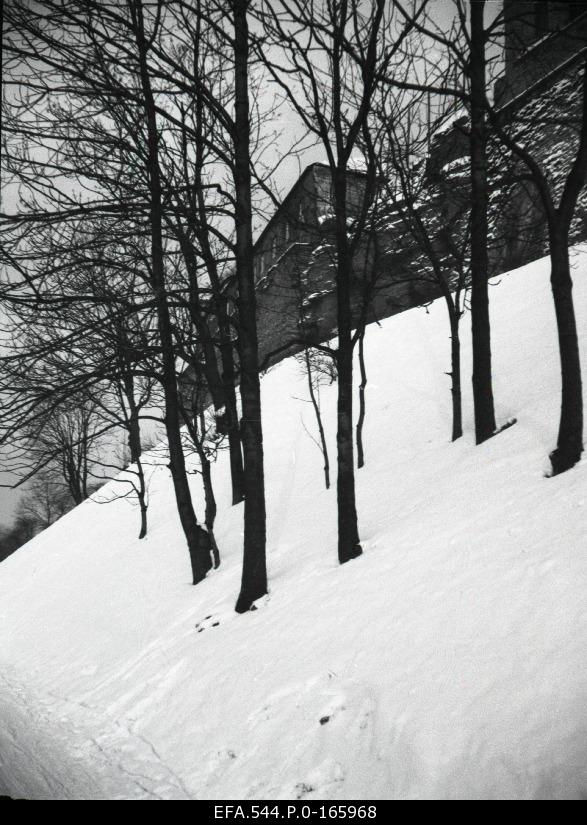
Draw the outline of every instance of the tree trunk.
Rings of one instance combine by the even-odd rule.
[[[87,431],[84,431],[84,435],[82,441],[82,468],[81,483],[83,499],[84,501],[89,497],[88,488],[88,478],[89,474],[88,459],[88,449]]]
[[[568,245],[568,233],[563,230],[551,231],[550,240],[551,268],[551,284],[556,316],[560,356],[562,387],[561,412],[557,446],[550,456],[554,476],[571,468],[580,460],[583,449],[583,402],[580,358],[573,298],[573,286],[570,269]]]
[[[136,0],[135,10],[136,14],[135,22],[147,132],[148,173],[149,177],[152,284],[156,302],[158,326],[162,360],[162,382],[165,404],[165,414],[164,418],[170,459],[170,467],[180,520],[188,546],[194,585],[203,580],[211,566],[209,538],[205,530],[198,524],[194,510],[187,476],[181,436],[181,424],[172,330],[165,282],[162,233],[162,199],[158,157],[158,137],[155,108],[147,65],[147,47],[144,30],[142,0]]]
[[[337,298],[338,349],[337,356],[338,382],[337,417],[337,463],[338,557],[341,564],[361,555],[362,551],[359,540],[355,493],[353,434],[353,355],[350,287],[351,271],[350,252],[348,248],[346,213],[346,187],[345,170],[336,169],[334,183],[336,218],[337,266],[336,276]]]
[[[137,494],[140,510],[140,525],[139,539],[142,539],[146,537],[148,528],[147,515],[148,507],[147,502],[145,476],[140,453],[135,459],[131,459],[136,466],[136,471],[138,478],[138,487]]]
[[[326,490],[330,488],[330,463],[325,435],[320,408],[312,380],[312,371],[311,362],[308,349],[306,347],[305,352],[305,359],[307,372],[309,392],[315,415],[319,432],[321,449],[324,461],[324,473]]]
[[[485,33],[483,20],[485,1],[481,0],[471,0],[471,48],[470,63],[471,85],[471,196],[472,200],[471,223],[471,270],[472,276],[471,305],[473,362],[473,391],[476,443],[480,444],[495,434],[496,428],[492,382],[492,370],[488,283],[488,251],[487,246],[488,224],[487,140],[485,103],[486,85]]]
[[[249,0],[233,0],[235,77],[234,170],[236,210],[236,264],[238,288],[238,320],[241,375],[242,437],[244,460],[244,548],[241,589],[236,606],[236,612],[244,612],[250,609],[254,601],[267,593],[266,552],[266,526],[263,445],[256,317],[256,301],[253,262],[250,156],[250,136],[248,78],[249,42],[247,13]]]
[[[193,396],[194,408],[199,411],[191,416],[182,408],[182,414],[199,458],[205,501],[205,525],[210,544],[210,549],[213,567],[218,568],[220,564],[220,556],[214,533],[214,526],[217,513],[217,508],[212,481],[211,463],[205,450],[205,436],[206,432],[205,417],[199,391],[201,385],[205,395],[206,388],[202,381],[202,374],[198,371],[196,375],[196,389]]]
[[[141,459],[142,453],[142,448],[140,430],[139,415],[134,396],[134,381],[132,373],[126,373],[123,378],[124,390],[129,407],[128,426],[128,440],[131,464],[136,465],[136,472],[138,479],[137,495],[140,509],[140,525],[139,540],[146,537],[148,528],[147,517],[148,507],[146,497],[146,487],[144,471]]]
[[[560,356],[562,386],[561,413],[557,446],[550,456],[554,475],[568,470],[579,462],[583,449],[583,400],[580,358],[573,298],[573,284],[571,276],[568,247],[570,227],[580,193],[587,181],[587,59],[583,68],[581,129],[576,157],[567,178],[555,218],[550,212],[549,233],[551,261],[551,283],[556,314]]]
[[[457,310],[451,302],[447,299],[450,322],[451,338],[451,384],[452,406],[452,442],[456,441],[463,435],[462,422],[462,398],[461,375],[461,350],[459,326],[460,326],[460,321]]]
[[[131,458],[132,463],[136,465],[136,471],[138,478],[138,486],[137,495],[139,502],[141,521],[139,539],[145,538],[147,534],[147,512],[148,510],[146,494],[146,487],[144,471],[141,459],[140,451],[136,458]]]
[[[233,506],[244,500],[244,479],[243,458],[241,446],[241,437],[235,388],[236,380],[233,345],[230,336],[230,325],[227,318],[222,317],[223,310],[221,308],[219,321],[220,333],[220,350],[222,369],[221,376],[225,387],[226,403],[226,422],[229,446],[229,451],[232,491],[232,502]]]
[[[213,563],[215,569],[219,567],[220,563],[220,557],[219,550],[214,535],[214,526],[217,513],[217,507],[212,482],[211,465],[205,450],[204,440],[205,436],[205,421],[203,411],[199,415],[199,435],[196,430],[196,444],[200,460],[205,499],[205,523],[208,534],[210,538]]]
[[[364,337],[365,331],[363,327],[359,340],[359,352],[358,350],[361,379],[359,387],[359,416],[356,429],[357,457],[357,466],[360,470],[364,465],[364,454],[362,434],[366,412],[365,395],[365,391],[367,384],[367,376],[364,357]]]
[[[146,503],[144,497],[139,496],[139,500],[141,521],[140,531],[138,536],[139,540],[141,540],[146,537],[148,528],[147,521],[147,508]]]

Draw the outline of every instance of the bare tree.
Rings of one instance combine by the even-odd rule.
[[[41,196],[29,205],[27,220],[68,221],[72,216],[94,216],[127,215],[129,228],[140,226],[149,238],[150,248],[143,285],[148,288],[139,301],[156,309],[158,349],[161,366],[159,377],[165,397],[165,421],[170,452],[170,463],[180,518],[189,548],[194,583],[202,579],[210,565],[207,533],[197,522],[191,500],[182,450],[170,296],[165,271],[162,224],[163,198],[159,162],[161,131],[159,105],[155,100],[150,53],[161,30],[164,3],[149,9],[148,22],[152,29],[147,35],[143,7],[139,0],[112,7],[101,3],[61,5],[47,0],[31,16],[22,4],[15,4],[12,12],[13,36],[11,48],[15,61],[29,61],[30,83],[45,91],[40,100],[51,98],[52,87],[42,73],[47,67],[61,78],[61,95],[68,97],[57,105],[40,111],[42,150],[56,144],[64,151],[53,160],[24,157],[26,167],[44,170]],[[80,97],[84,97],[85,116],[75,137],[71,127]],[[64,174],[75,179],[82,194],[75,194],[57,185]],[[44,13],[54,12],[56,28],[49,35],[43,28]],[[89,201],[85,195],[92,177],[96,188]],[[134,175],[124,164],[132,156]],[[20,131],[33,140],[25,125]],[[73,141],[75,152],[66,152]],[[59,170],[55,180],[51,170]]]
[[[92,468],[99,449],[98,442],[100,434],[99,423],[93,404],[90,400],[80,395],[73,397],[57,406],[46,405],[45,409],[39,412],[33,428],[32,424],[24,430],[20,447],[16,452],[25,470],[21,478],[24,482],[49,466],[57,468],[63,484],[76,505],[87,499],[90,492]]]
[[[73,507],[75,503],[72,498],[70,492],[54,468],[48,467],[33,478],[19,502],[17,509],[17,519],[24,517],[34,524],[36,530],[41,531],[49,527]]]
[[[306,347],[303,354],[297,357],[303,368],[307,381],[309,395],[314,413],[319,436],[317,443],[323,457],[324,465],[324,477],[326,490],[330,488],[330,463],[324,425],[322,416],[319,393],[321,384],[326,382],[332,384],[335,379],[332,372],[328,373],[324,366],[324,356],[319,352]]]
[[[134,329],[128,322],[134,320],[111,313],[101,328],[99,339],[94,344],[102,343],[102,347],[111,347],[112,372],[109,378],[87,390],[106,429],[123,432],[128,450],[117,464],[113,464],[112,460],[99,462],[102,472],[125,469],[124,483],[129,486],[138,503],[140,515],[139,539],[146,538],[148,527],[148,510],[147,479],[143,457],[143,439],[141,426],[145,421],[163,423],[159,415],[155,415],[151,408],[159,405],[158,381],[144,370],[144,361],[138,365],[134,362],[138,354],[144,359],[146,344],[143,332],[137,323]],[[96,353],[96,348],[89,346],[87,360]]]
[[[421,288],[423,302],[439,295],[445,300],[449,319],[451,344],[450,369],[452,408],[452,441],[463,435],[460,322],[465,311],[465,301],[470,278],[470,187],[464,178],[468,165],[468,157],[447,162],[438,169],[429,169],[429,150],[430,142],[428,114],[419,95],[414,101],[414,93],[396,92],[391,96],[387,88],[377,109],[377,115],[385,124],[387,150],[381,162],[382,200],[386,203],[381,207],[380,232],[386,240],[388,267],[398,269],[392,276],[394,281]]]
[[[266,549],[266,524],[263,444],[259,374],[252,222],[249,93],[250,40],[249,35],[249,0],[231,0],[233,31],[235,110],[233,129],[235,199],[236,262],[238,291],[239,345],[241,376],[242,428],[245,480],[244,551],[241,589],[236,606],[237,613],[249,610],[254,601],[267,593]]]
[[[495,434],[496,428],[493,393],[488,284],[489,271],[488,248],[488,216],[489,194],[487,162],[488,129],[485,104],[487,92],[486,49],[487,37],[484,21],[485,0],[471,0],[470,58],[469,62],[471,126],[470,130],[471,180],[471,305],[473,360],[473,388],[476,442],[480,444]]]
[[[456,107],[459,103],[468,117],[468,125],[463,130],[468,135],[470,166],[471,205],[470,243],[471,247],[471,313],[473,360],[473,393],[476,443],[481,444],[496,433],[493,391],[488,283],[489,271],[488,246],[488,219],[489,190],[487,161],[489,130],[486,103],[495,57],[488,61],[487,50],[503,23],[502,9],[485,25],[484,18],[486,7],[485,0],[453,0],[454,17],[450,26],[440,25],[429,10],[420,9],[415,11],[399,0],[394,0],[394,4],[406,21],[411,21],[418,39],[416,47],[410,42],[410,58],[407,70],[398,77],[389,76],[386,81],[391,87],[423,93],[437,99],[453,101]]]
[[[214,569],[219,567],[221,559],[219,549],[214,534],[214,528],[217,512],[217,506],[212,479],[212,463],[216,460],[219,448],[215,426],[215,421],[211,426],[210,419],[199,405],[197,389],[195,390],[194,407],[200,411],[191,414],[186,412],[185,419],[191,442],[194,446],[199,462],[199,474],[201,475],[205,502],[205,515],[204,522],[211,541],[211,554]]]
[[[162,8],[160,3],[154,23],[155,28],[148,36],[146,32],[142,0],[127,0],[137,53],[147,138],[147,154],[146,163],[149,191],[149,217],[151,237],[151,274],[158,319],[162,364],[162,384],[165,402],[165,424],[170,456],[170,468],[174,486],[179,515],[187,542],[191,560],[194,585],[202,580],[210,568],[209,554],[210,541],[206,532],[198,523],[193,506],[187,478],[184,454],[182,450],[180,408],[176,374],[174,347],[165,274],[163,243],[162,188],[159,161],[159,148],[160,134],[157,122],[157,110],[153,93],[148,58],[150,43],[156,35],[156,29]]]
[[[583,398],[578,336],[569,253],[570,234],[581,194],[587,180],[587,64],[583,59],[569,74],[560,76],[548,92],[514,109],[508,107],[502,112],[495,110],[486,98],[485,104],[494,133],[518,163],[518,169],[510,173],[520,175],[520,166],[536,189],[546,219],[548,247],[551,263],[551,283],[557,326],[561,373],[561,411],[556,449],[550,455],[553,475],[557,475],[571,468],[580,460],[583,449]],[[538,131],[546,125],[552,132],[552,152],[547,150],[540,139]],[[574,109],[570,118],[568,113],[570,100]]]
[[[268,0],[261,5],[260,18],[264,28],[264,40],[259,45],[259,52],[273,79],[306,128],[322,144],[331,173],[335,222],[336,278],[338,344],[336,355],[338,376],[337,449],[338,558],[343,563],[361,554],[355,496],[353,432],[353,349],[357,339],[352,332],[353,321],[351,299],[353,260],[363,242],[368,210],[375,194],[376,170],[372,158],[366,158],[367,166],[361,203],[356,211],[349,208],[349,165],[361,134],[368,126],[372,101],[379,78],[387,73],[410,24],[395,36],[391,35],[389,11],[384,0],[378,0],[369,6],[349,0],[333,2],[319,8],[296,0],[277,3]],[[281,59],[272,57],[277,51]]]
[[[172,197],[171,208],[164,211],[169,233],[175,237],[184,260],[189,296],[187,307],[205,357],[202,362],[210,399],[214,405],[217,430],[228,435],[233,505],[244,499],[243,463],[236,393],[238,366],[236,362],[236,332],[231,321],[234,310],[234,246],[230,216],[234,206],[234,199],[229,191],[218,183],[220,160],[226,139],[223,120],[208,103],[212,95],[218,106],[230,106],[231,90],[226,81],[226,44],[223,38],[205,23],[202,4],[199,0],[191,7],[186,3],[178,9],[176,26],[184,31],[184,36],[176,45],[174,59],[191,73],[193,92],[187,104],[180,104],[181,125],[167,141],[162,159],[162,173],[166,188]]]

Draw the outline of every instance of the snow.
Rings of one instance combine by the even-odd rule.
[[[149,538],[139,542],[136,510],[122,499],[107,505],[87,501],[0,565],[0,793],[39,799],[321,798],[585,798],[587,794],[587,650],[586,463],[555,479],[545,479],[548,452],[554,446],[559,406],[558,355],[546,259],[504,277],[490,291],[499,424],[515,415],[519,422],[479,448],[473,445],[469,380],[465,380],[466,437],[450,445],[449,330],[443,302],[395,316],[369,328],[365,343],[368,372],[365,467],[356,474],[363,556],[341,567],[337,564],[335,490],[324,490],[321,455],[306,431],[315,427],[304,374],[293,358],[268,371],[262,381],[267,472],[269,593],[254,612],[238,615],[233,611],[240,580],[242,505],[230,507],[226,453],[213,471],[220,506],[216,533],[223,565],[194,589],[174,507],[167,468],[152,467]],[[579,330],[587,329],[587,247],[574,258]],[[335,387],[319,388],[331,454],[334,460]],[[463,323],[464,377],[471,375],[467,318]]]
[[[334,286],[332,288],[312,293],[305,297],[302,302],[302,306],[308,306],[313,303],[325,296],[332,294]]]
[[[457,158],[447,163],[443,166],[441,170],[443,174],[448,175],[452,173],[457,173],[463,170],[469,170],[470,166],[470,159],[466,156],[462,156],[464,157]]]
[[[328,221],[332,221],[335,217],[335,213],[330,210],[328,211],[317,215],[317,219],[319,226],[321,226]]]

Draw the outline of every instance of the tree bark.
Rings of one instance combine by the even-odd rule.
[[[218,568],[220,564],[220,556],[219,551],[214,534],[214,526],[217,513],[217,508],[212,481],[211,465],[205,450],[204,442],[205,434],[205,422],[204,413],[202,412],[198,415],[199,423],[199,435],[197,432],[197,425],[195,426],[196,430],[196,445],[200,460],[205,499],[205,523],[210,540],[214,569]]]
[[[562,388],[560,421],[557,446],[550,456],[554,476],[571,468],[580,460],[583,449],[583,402],[581,369],[576,320],[573,299],[573,286],[570,268],[568,245],[568,232],[559,229],[550,233],[551,273],[551,285],[556,315],[560,357]]]
[[[485,0],[471,0],[471,44],[470,65],[471,87],[471,134],[470,139],[471,161],[471,196],[472,200],[471,223],[471,304],[473,367],[473,391],[476,443],[480,444],[495,434],[496,427],[492,381],[491,335],[490,328],[488,282],[488,250],[487,245],[488,221],[487,144],[487,130],[485,106],[486,94],[486,70],[484,18]]]
[[[206,431],[205,416],[202,399],[198,390],[201,386],[204,396],[206,388],[202,381],[202,373],[198,370],[195,375],[196,381],[193,397],[193,407],[197,412],[188,413],[184,406],[181,410],[182,416],[186,423],[187,428],[200,460],[200,467],[204,492],[205,506],[205,513],[204,520],[210,543],[210,547],[213,565],[216,570],[220,564],[220,555],[214,532],[214,528],[217,511],[217,507],[212,480],[211,463],[205,450]]]
[[[562,383],[561,410],[557,447],[550,456],[554,476],[578,464],[583,450],[583,401],[581,367],[573,295],[573,287],[568,250],[570,229],[580,193],[587,181],[587,59],[583,66],[581,127],[577,152],[571,169],[567,177],[556,216],[549,212],[549,234],[551,261],[551,284],[557,321]]]
[[[364,422],[366,413],[365,395],[365,391],[367,384],[367,376],[364,357],[364,337],[365,331],[363,327],[359,340],[359,347],[358,354],[361,379],[359,387],[359,416],[356,428],[357,458],[357,466],[360,470],[364,465],[364,457],[363,438],[362,438]]]
[[[450,322],[451,338],[451,385],[452,407],[452,441],[454,442],[463,436],[462,420],[462,397],[461,374],[461,353],[460,334],[459,329],[460,325],[460,321],[456,307],[452,303],[452,296],[447,301]]]
[[[338,350],[337,355],[338,385],[337,414],[337,465],[338,559],[341,564],[361,555],[362,551],[359,541],[355,491],[353,435],[353,357],[351,303],[350,289],[351,271],[350,251],[348,247],[346,211],[346,181],[345,170],[340,168],[335,171],[334,183],[336,222],[337,262],[336,279],[337,293]]]
[[[254,601],[267,593],[266,551],[266,525],[263,444],[256,316],[256,301],[253,264],[252,218],[251,195],[249,95],[248,82],[249,40],[247,12],[249,4],[248,0],[233,0],[235,83],[234,164],[236,212],[236,265],[238,289],[238,321],[241,376],[242,434],[244,465],[244,545],[241,589],[236,605],[236,612],[244,612],[250,609]]]
[[[147,509],[146,504],[144,498],[139,500],[140,512],[140,529],[138,538],[141,540],[146,537],[148,529],[147,516]]]
[[[136,490],[140,509],[140,525],[139,540],[145,538],[148,530],[146,488],[145,475],[141,459],[142,449],[140,432],[139,415],[134,398],[134,382],[131,373],[124,377],[125,392],[129,406],[128,429],[128,439],[131,463],[136,465],[136,472],[138,479],[138,489]]]
[[[132,410],[130,422],[129,442],[131,453],[131,461],[136,467],[136,471],[138,478],[138,486],[137,495],[139,502],[141,521],[139,536],[138,538],[142,539],[146,537],[148,528],[147,515],[148,508],[147,505],[145,476],[141,458],[142,452],[140,438],[140,428],[137,414]]]
[[[229,448],[229,454],[232,490],[232,502],[233,506],[244,500],[244,475],[243,458],[241,444],[241,436],[239,426],[235,387],[236,380],[232,348],[232,343],[221,345],[222,371],[222,378],[225,385],[227,402],[226,407],[226,419]]]

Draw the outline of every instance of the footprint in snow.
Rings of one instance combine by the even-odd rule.
[[[344,694],[332,694],[328,702],[323,708],[322,712],[318,719],[320,725],[324,726],[340,713],[345,710],[346,702],[346,698]]]
[[[215,627],[219,626],[220,622],[218,618],[213,615],[209,615],[195,625],[195,628],[199,634],[200,633],[209,628]]]
[[[195,624],[195,628],[198,633],[202,632],[207,629],[217,627],[221,624],[221,619],[223,620],[232,617],[234,618],[235,614],[227,612],[222,616],[212,614],[208,615],[197,623]],[[258,605],[267,603],[269,596],[267,595],[256,601],[258,603],[253,604],[248,612],[253,612],[259,609]]]

